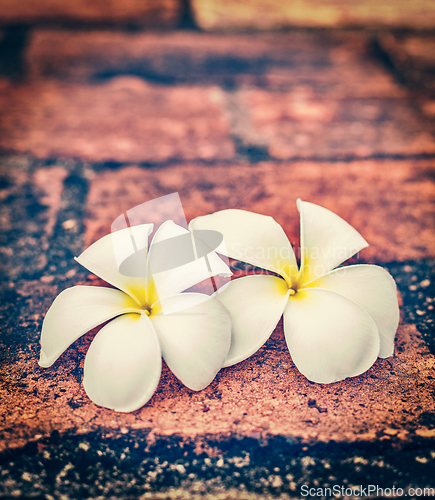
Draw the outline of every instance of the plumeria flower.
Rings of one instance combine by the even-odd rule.
[[[83,266],[116,288],[89,286],[76,286],[66,289],[57,297],[47,313],[42,327],[40,366],[49,367],[78,338],[95,327],[110,320],[95,336],[85,357],[83,385],[88,396],[98,405],[124,412],[129,412],[138,409],[150,399],[157,387],[161,373],[162,357],[179,380],[189,388],[196,391],[203,389],[212,381],[227,357],[231,340],[231,317],[221,302],[205,294],[181,292],[214,275],[232,275],[228,267],[215,253],[208,254],[208,264],[202,259],[151,275],[146,271],[142,277],[130,277],[120,273],[117,261],[122,254],[128,255],[134,239],[134,248],[148,265],[143,268],[152,268],[153,258],[162,261],[156,250],[161,242],[189,232],[171,221],[166,221],[157,230],[148,249],[148,241],[153,228],[153,224],[145,224],[123,229],[102,238],[93,244],[76,259]]]
[[[265,344],[283,314],[285,338],[294,363],[301,373],[313,382],[330,383],[361,374],[373,365],[378,356],[384,358],[391,356],[394,350],[394,337],[399,323],[399,313],[396,287],[393,279],[383,268],[372,265],[353,265],[337,268],[342,263],[369,245],[358,232],[333,212],[314,204],[297,200],[297,206],[300,213],[301,245],[301,262],[299,268],[291,245],[282,228],[273,218],[241,210],[225,210],[191,220],[190,228],[216,230],[223,234],[228,256],[272,272],[277,275],[251,275],[233,280],[217,296],[230,312],[233,320],[231,348],[224,366],[230,366],[247,358]]]

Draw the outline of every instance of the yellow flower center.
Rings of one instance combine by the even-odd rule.
[[[285,280],[289,290],[289,295],[290,297],[296,295],[298,291],[302,284],[301,281],[302,274],[303,273],[299,272],[295,275],[292,275],[288,276],[287,272],[286,274],[282,276]]]
[[[153,309],[156,309],[158,300],[159,300],[155,284],[153,278],[145,278],[145,281],[136,285],[132,290],[132,293],[138,305],[138,309],[144,312],[147,316],[151,316],[153,313]]]

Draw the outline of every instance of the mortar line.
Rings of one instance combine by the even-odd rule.
[[[37,169],[43,167],[51,167],[62,166],[70,171],[74,168],[64,162],[72,162],[73,165],[82,164],[84,170],[89,170],[96,173],[108,171],[116,171],[127,167],[136,166],[140,168],[152,170],[159,170],[176,166],[197,166],[207,168],[219,167],[250,166],[254,167],[266,163],[276,165],[287,166],[291,164],[312,163],[329,163],[333,164],[342,163],[352,163],[377,160],[382,161],[429,161],[435,159],[435,153],[418,153],[413,155],[391,154],[377,154],[365,156],[357,156],[351,155],[340,157],[321,157],[317,156],[305,157],[293,157],[286,159],[280,159],[268,157],[259,159],[250,159],[239,155],[229,159],[216,159],[210,160],[198,159],[178,159],[176,158],[161,162],[136,162],[132,161],[118,162],[92,162],[88,160],[85,162],[75,158],[63,159],[48,158],[43,160],[30,157],[33,169]],[[0,154],[0,162],[8,157],[19,155]],[[86,179],[85,174],[82,179]]]

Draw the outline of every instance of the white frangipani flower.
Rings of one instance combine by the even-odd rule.
[[[314,204],[298,200],[297,204],[300,214],[301,238],[301,264],[299,268],[291,245],[281,226],[271,217],[240,210],[225,210],[191,220],[190,229],[207,229],[221,232],[224,238],[227,256],[273,272],[279,275],[251,275],[233,280],[216,295],[231,313],[233,322],[231,348],[224,366],[230,366],[247,358],[265,344],[283,314],[285,338],[292,358],[299,371],[312,381],[320,383],[330,383],[361,374],[371,367],[378,356],[385,358],[391,356],[394,350],[394,339],[399,320],[399,310],[395,282],[387,271],[375,265],[354,265],[334,269],[368,245],[358,232],[333,212]]]
[[[151,276],[147,270],[142,277],[130,277],[120,273],[117,261],[123,253],[127,255],[134,239],[134,247],[149,265],[143,267],[151,270],[157,243],[188,233],[185,229],[168,220],[156,232],[148,251],[148,240],[154,226],[150,223],[123,229],[102,238],[90,246],[76,259],[79,263],[117,289],[92,286],[75,286],[65,290],[56,298],[45,317],[41,335],[40,367],[49,367],[78,338],[93,328],[107,321],[112,320],[97,333],[90,346],[85,359],[83,384],[88,396],[98,405],[124,412],[130,412],[143,406],[152,396],[159,382],[162,356],[171,370],[183,384],[195,391],[203,389],[212,381],[227,357],[231,339],[231,318],[225,307],[216,299],[203,294],[181,292],[213,275],[231,275],[229,268],[214,252],[208,255],[208,264],[203,258]]]

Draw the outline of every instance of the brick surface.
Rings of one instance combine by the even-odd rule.
[[[4,325],[1,343],[3,352],[1,394],[4,402],[0,411],[0,450],[19,447],[58,431],[62,437],[69,433],[86,434],[96,431],[109,438],[133,431],[144,431],[150,444],[166,436],[194,442],[200,447],[211,441],[235,436],[259,440],[282,436],[308,444],[323,442],[378,442],[393,439],[401,446],[434,433],[428,415],[432,415],[435,360],[413,324],[403,317],[396,340],[396,356],[387,360],[378,360],[368,372],[358,377],[328,386],[309,383],[295,368],[286,347],[281,323],[263,348],[251,358],[233,367],[222,370],[212,384],[202,392],[194,393],[183,387],[165,366],[157,392],[146,406],[130,414],[120,414],[99,408],[88,399],[81,385],[84,357],[95,331],[80,338],[50,370],[37,367],[40,331],[44,313],[60,290],[81,282],[104,287],[104,282],[89,278],[87,282],[76,271],[79,266],[71,258],[70,271],[61,276],[43,276],[38,280],[19,280],[3,288],[1,306]],[[89,243],[109,231],[112,220],[123,211],[145,201],[178,190],[188,218],[228,207],[244,208],[272,215],[284,226],[291,241],[297,243],[298,220],[294,199],[298,197],[321,204],[337,212],[355,226],[372,245],[360,254],[363,259],[378,263],[434,256],[432,161],[377,161],[344,163],[242,164],[208,167],[183,165],[151,170],[132,166],[120,169],[86,173],[90,183],[87,208],[86,238]],[[45,220],[49,232],[60,197],[43,189],[49,179],[63,180],[65,174],[59,166],[54,166],[51,177],[49,167],[35,172],[31,181],[42,188],[39,196],[49,208]],[[409,275],[402,284],[414,283]]]
[[[336,0],[326,4],[320,0],[315,0],[292,2],[288,1],[278,2],[271,0],[250,0],[236,3],[229,0],[191,0],[196,19],[202,29],[276,29],[292,26],[362,26],[371,27],[375,26],[433,28],[434,24],[435,7],[430,0],[417,0],[413,2],[384,0],[380,1],[370,0],[364,0],[352,3],[345,0]]]
[[[273,157],[283,159],[298,157],[337,158],[350,156],[395,155],[408,155],[435,152],[435,138],[425,118],[413,109],[413,105],[407,99],[359,99],[335,98],[309,88],[303,88],[287,92],[270,92],[259,89],[252,89],[241,92],[240,97],[250,112],[251,119],[258,133],[264,136],[269,146],[269,154]]]
[[[24,159],[17,158],[0,162],[0,278],[12,278],[25,275],[30,276],[41,272],[48,265],[48,258],[47,253],[50,245],[54,227],[60,207],[64,181],[67,175],[66,169],[60,166],[55,166],[48,168],[42,168],[33,172],[29,167],[29,163]]]
[[[189,440],[206,437],[210,440],[231,435],[259,439],[279,435],[309,443],[334,441],[339,442],[371,441],[377,438],[388,439],[392,436],[405,442],[431,429],[419,423],[419,418],[432,411],[434,383],[432,376],[435,362],[414,326],[402,324],[396,338],[396,355],[388,360],[378,360],[368,372],[358,377],[330,385],[311,384],[293,366],[285,343],[281,323],[264,347],[248,360],[221,371],[209,387],[198,393],[188,390],[164,367],[158,390],[146,406],[130,414],[122,414],[97,407],[87,397],[81,384],[84,356],[94,334],[89,334],[76,341],[51,369],[42,369],[37,366],[39,331],[43,312],[62,287],[34,282],[18,283],[13,292],[19,297],[11,307],[20,310],[20,325],[6,328],[3,340],[8,346],[2,366],[2,383],[0,389],[4,402],[0,411],[1,432],[0,450],[21,446],[27,442],[49,435],[54,431],[82,434],[97,430],[108,437],[138,429],[149,431],[148,442],[163,436],[177,436]],[[15,333],[16,327],[21,332],[18,338]]]
[[[399,35],[385,34],[379,37],[379,41],[381,46],[389,56],[396,69],[407,82],[412,86],[423,87],[435,97],[435,83],[434,79],[435,63],[435,36],[430,34]]]
[[[409,34],[395,35],[388,33],[379,37],[379,45],[390,61],[398,77],[413,91],[415,100],[424,115],[433,123],[435,122],[435,82],[434,78],[435,70],[435,37],[431,34]]]
[[[433,104],[430,35],[406,32],[388,39],[383,31],[374,38],[365,30],[331,30],[267,33],[136,32],[32,29],[24,58],[26,78],[17,83],[0,79],[0,148],[20,154],[1,159],[0,188],[0,314],[2,321],[0,377],[0,462],[2,469],[0,497],[42,496],[79,498],[141,496],[155,498],[215,497],[246,498],[297,498],[301,484],[382,484],[386,487],[431,484],[435,450],[434,377],[435,359],[433,266],[435,261]],[[187,218],[231,207],[272,215],[282,224],[292,244],[299,246],[299,221],[295,202],[298,197],[327,207],[349,221],[371,245],[352,261],[382,264],[394,275],[400,292],[401,316],[394,357],[377,363],[362,376],[327,386],[309,383],[296,369],[286,347],[281,323],[262,349],[248,360],[220,372],[212,384],[198,394],[186,389],[165,366],[157,392],[145,407],[126,415],[97,407],[86,396],[82,384],[84,358],[96,330],[76,341],[49,370],[37,367],[43,316],[60,291],[76,284],[106,285],[72,260],[83,248],[110,231],[111,222],[124,210],[178,190]],[[42,4],[36,10],[28,0],[21,4],[20,22],[62,22],[74,25],[147,24],[152,2],[142,3],[139,10],[130,3],[105,6],[104,17],[80,1],[74,5]],[[300,24],[308,12],[314,24],[404,23],[410,27],[426,8],[424,1],[388,9],[381,3],[373,7],[305,2],[296,16]],[[249,26],[253,3],[219,3],[227,12],[214,10],[214,3],[194,0],[194,11],[203,26]],[[279,22],[287,24],[298,5],[273,3],[260,18],[263,27],[275,25],[274,10],[282,8]],[[166,3],[160,2],[161,24],[172,23]],[[12,4],[0,6],[0,24],[13,22],[1,16]]]
[[[112,2],[81,0],[70,2],[64,2],[60,0],[45,0],[41,1],[29,0],[24,0],[18,3],[13,0],[2,0],[0,7],[0,24],[32,23],[53,21],[58,22],[71,22],[139,25],[149,27],[174,27],[179,23],[181,4],[178,0],[125,0],[121,2]]]
[[[257,165],[241,164],[203,168],[195,166],[175,166],[153,171],[131,166],[122,170],[97,173],[91,181],[88,199],[85,244],[88,245],[109,232],[114,219],[124,211],[144,202],[175,191],[179,192],[187,220],[196,216],[227,208],[240,208],[273,216],[284,228],[291,242],[298,243],[299,220],[295,201],[299,198],[319,204],[333,210],[358,229],[371,246],[361,252],[361,258],[379,262],[398,261],[435,256],[434,250],[435,246],[433,210],[435,188],[432,178],[433,162],[409,161],[397,162],[376,160],[345,163],[304,163],[274,164],[262,163]]]
[[[426,154],[435,152],[435,142],[431,131],[433,127],[417,110],[406,92],[374,57],[368,36],[360,33],[320,33],[258,34],[254,36],[240,34],[227,36],[200,33],[136,34],[101,32],[88,33],[41,30],[34,34],[27,53],[31,78],[52,78],[85,82],[91,79],[123,73],[139,75],[146,80],[169,83],[218,84],[229,90],[215,94],[230,112],[232,132],[244,147],[258,147],[278,159],[317,157],[324,158],[357,156]],[[424,105],[429,109],[430,105],[425,100]]]
[[[234,152],[232,142],[229,137],[227,122],[221,106],[215,97],[216,91],[212,88],[160,87],[147,84],[138,78],[124,77],[115,79],[101,85],[76,86],[67,84],[45,83],[4,87],[0,95],[2,114],[0,121],[0,148],[9,151],[30,153],[38,158],[74,157],[90,161],[149,162],[159,162],[171,159],[218,159],[231,158]]]
[[[109,31],[35,30],[31,36],[25,56],[30,78],[55,78],[81,82],[100,77],[124,73],[135,74],[151,81],[160,81],[164,83],[186,83],[211,82],[232,87],[243,85],[266,87],[272,89],[286,89],[310,85],[321,91],[327,90],[336,96],[383,97],[399,97],[405,94],[381,64],[374,58],[370,48],[370,37],[360,32],[310,32],[239,34],[221,35],[217,34],[188,32],[148,33],[125,33]]]

